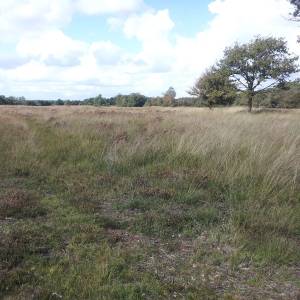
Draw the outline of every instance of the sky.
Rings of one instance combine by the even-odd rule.
[[[300,33],[299,23],[290,21],[289,17],[292,7],[287,0],[131,0],[6,0],[0,2],[0,95],[24,96],[28,99],[84,99],[101,94],[106,97],[136,92],[151,96],[160,96],[172,85],[180,96],[185,96],[187,91],[204,71],[222,57],[223,50],[237,42],[243,43],[249,41],[258,35],[265,36],[284,37],[287,41],[291,53],[300,55],[300,44],[297,44],[297,37]]]

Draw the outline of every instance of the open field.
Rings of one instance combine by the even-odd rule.
[[[0,112],[0,297],[7,299],[228,299],[295,299],[299,298],[300,250],[300,111],[296,110],[247,114],[243,108],[217,109],[212,111],[198,108],[142,108],[138,109],[79,107],[16,107],[2,106]]]

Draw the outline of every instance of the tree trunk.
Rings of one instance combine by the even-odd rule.
[[[214,101],[210,99],[208,99],[208,106],[211,111],[213,109]]]
[[[248,94],[248,112],[250,113],[252,112],[253,104],[253,98],[254,96],[252,92],[251,92],[249,93]]]

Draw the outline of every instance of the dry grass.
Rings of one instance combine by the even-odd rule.
[[[0,270],[6,277],[0,291],[13,299],[25,298],[29,295],[47,299],[58,294],[67,299],[98,299],[101,293],[103,299],[161,299],[175,297],[189,299],[294,299],[299,292],[296,275],[299,271],[300,191],[300,110],[258,111],[250,115],[241,108],[207,110],[202,108],[151,108],[37,107],[0,107],[0,114],[0,160],[2,181],[0,195],[1,216],[7,245],[28,245],[28,238],[34,246],[14,250],[10,264],[9,255],[5,255],[6,263],[0,263]],[[37,251],[47,243],[47,254]],[[46,228],[47,235],[40,238],[41,228]],[[82,288],[79,283],[82,278],[89,278]],[[40,212],[24,217],[27,202],[27,212]]]

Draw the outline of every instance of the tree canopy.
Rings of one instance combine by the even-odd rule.
[[[172,87],[171,87],[166,91],[165,96],[169,96],[173,98],[176,98],[176,92],[174,88]]]
[[[188,93],[193,96],[195,96],[200,99],[203,104],[211,108],[215,105],[232,105],[235,99],[236,95],[236,88],[232,81],[223,70],[214,66],[209,69],[198,79],[196,83]]]
[[[293,13],[293,17],[299,20],[300,20],[300,0],[290,0],[291,4],[293,4],[295,7],[295,11]]]
[[[258,37],[248,43],[244,44],[239,44],[237,43],[232,47],[225,49],[223,58],[218,65],[235,84],[239,91],[246,92],[248,99],[249,112],[252,110],[253,102],[253,98],[258,92],[267,90],[267,89],[284,84],[288,79],[291,74],[297,72],[298,68],[297,63],[298,57],[292,55],[288,52],[287,43],[284,39],[268,37],[268,38]]]
[[[175,101],[176,96],[176,92],[174,88],[173,87],[169,87],[169,88],[164,94],[163,101],[164,105],[169,106],[173,106]]]
[[[116,103],[118,106],[129,107],[143,107],[145,104],[147,100],[147,97],[138,93],[133,93],[129,95],[118,95],[116,98]]]

